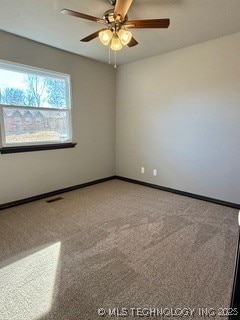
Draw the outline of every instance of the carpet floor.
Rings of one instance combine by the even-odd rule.
[[[117,180],[113,180],[86,188],[62,194],[63,200],[49,203],[43,200],[0,211],[0,320],[72,320],[108,318],[147,318],[176,319],[181,315],[189,319],[203,319],[204,312],[212,313],[216,312],[214,319],[222,319],[223,308],[229,308],[233,281],[235,257],[238,235],[238,210]]]

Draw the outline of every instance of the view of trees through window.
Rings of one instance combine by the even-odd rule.
[[[56,108],[66,108],[66,90],[65,81],[61,79],[54,79],[49,77],[45,77],[31,74],[21,74],[16,72],[10,71],[2,71],[0,77],[1,84],[0,91],[0,104],[23,106],[41,107]],[[12,76],[12,83],[6,84],[4,86],[5,80],[3,77],[7,75],[9,81]]]
[[[4,144],[18,144],[59,141],[62,142],[69,140],[70,136],[69,119],[69,84],[64,77],[52,76],[47,73],[45,77],[42,71],[41,74],[29,73],[12,70],[2,69],[0,65],[0,103],[2,110],[5,139]]]

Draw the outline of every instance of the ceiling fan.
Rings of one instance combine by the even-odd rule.
[[[60,13],[92,21],[94,21],[104,25],[104,28],[93,33],[80,40],[83,42],[88,42],[98,37],[103,44],[110,47],[113,51],[117,51],[121,49],[124,45],[128,45],[128,47],[133,47],[138,44],[137,40],[133,37],[131,32],[127,29],[140,28],[168,28],[170,23],[170,19],[159,19],[137,20],[128,20],[127,14],[133,0],[109,0],[112,5],[114,5],[114,9],[108,10],[104,13],[102,18],[92,16],[79,12],[63,8]]]

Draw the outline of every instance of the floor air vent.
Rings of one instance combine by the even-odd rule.
[[[46,200],[47,203],[50,203],[58,201],[63,199],[63,197],[55,197],[57,198],[53,198],[49,200]]]

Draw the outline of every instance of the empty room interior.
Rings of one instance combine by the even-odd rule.
[[[213,319],[240,319],[240,264],[239,260],[240,186],[240,0],[43,0],[0,0],[0,13],[0,320],[91,320],[103,318]]]

